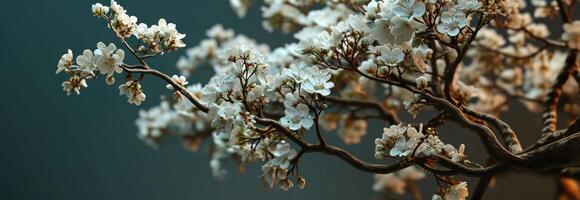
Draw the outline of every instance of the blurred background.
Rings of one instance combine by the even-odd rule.
[[[0,84],[2,93],[0,97],[0,199],[163,199],[368,199],[380,199],[382,194],[372,191],[373,175],[355,169],[338,159],[318,154],[306,154],[301,165],[301,173],[308,179],[305,190],[294,188],[289,192],[267,188],[260,179],[261,165],[248,165],[246,173],[238,173],[231,161],[226,168],[230,171],[224,180],[214,179],[211,174],[206,148],[194,153],[184,149],[178,140],[170,141],[156,150],[141,142],[136,136],[137,129],[134,124],[138,111],[158,104],[160,95],[168,95],[163,82],[150,78],[143,85],[148,100],[139,107],[127,104],[125,97],[119,96],[117,86],[107,86],[102,79],[88,82],[89,86],[80,96],[66,96],[60,85],[65,75],[54,76],[59,57],[70,48],[76,55],[84,49],[94,49],[98,41],[118,43],[102,21],[91,15],[90,7],[94,1],[63,0],[59,1],[33,0],[3,0],[0,20],[3,27],[0,33]],[[205,30],[218,23],[275,47],[292,41],[292,36],[279,33],[269,33],[261,27],[260,4],[254,3],[245,19],[237,18],[226,0],[204,1],[142,0],[138,1],[119,1],[131,15],[139,16],[139,21],[152,24],[162,17],[176,24],[179,31],[187,34],[185,41],[191,48],[205,37]],[[526,174],[511,174],[498,177],[495,188],[488,190],[485,199],[551,199],[555,188],[552,178]],[[522,114],[522,105],[513,104],[514,110],[502,116],[522,135],[523,144],[529,145],[538,137],[541,124],[540,115]],[[470,159],[482,163],[485,159],[485,152],[474,134],[464,129],[451,125],[440,130],[443,140],[457,146],[465,140]],[[330,142],[351,151],[362,159],[377,162],[373,157],[374,139],[382,134],[382,122],[374,122],[361,145],[343,146],[335,134],[329,134]],[[152,65],[169,74],[176,74],[175,63],[183,50],[153,59]],[[431,177],[420,182],[427,200],[435,190],[435,180]],[[195,75],[190,83],[207,81],[209,69]],[[476,182],[468,178],[471,190]]]

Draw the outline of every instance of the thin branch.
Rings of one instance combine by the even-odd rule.
[[[480,113],[473,110],[466,108],[468,107],[462,107],[465,113],[473,116],[483,120],[491,124],[498,129],[508,148],[513,154],[518,154],[522,152],[522,146],[516,134],[510,126],[505,122],[495,117],[484,113]]]
[[[481,177],[474,191],[471,199],[474,200],[480,200],[482,199],[484,194],[488,188],[489,186],[490,181],[493,179],[493,176],[484,176],[482,177]]]
[[[447,99],[456,105],[456,103],[451,93],[452,93],[457,69],[462,62],[464,58],[467,53],[468,48],[470,47],[471,43],[475,38],[480,29],[485,25],[485,14],[481,13],[478,24],[475,30],[467,41],[465,41],[462,47],[456,49],[458,54],[458,55],[450,66],[446,66],[444,74],[444,93]]]
[[[124,71],[131,73],[138,73],[151,74],[156,76],[162,79],[175,88],[175,89],[186,97],[192,103],[200,110],[204,112],[208,112],[209,108],[200,102],[198,98],[186,89],[183,85],[179,84],[178,84],[174,81],[167,75],[154,69],[140,69],[130,68],[126,65],[124,65],[120,67],[122,67]]]
[[[323,97],[324,100],[331,103],[343,106],[350,106],[366,108],[370,109],[374,109],[378,111],[380,116],[392,124],[398,124],[401,122],[400,121],[398,117],[394,111],[391,111],[386,108],[380,103],[375,101],[367,100],[361,100],[347,99],[336,97],[331,96],[330,96]]]

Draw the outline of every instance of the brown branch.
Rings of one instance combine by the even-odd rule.
[[[379,115],[390,123],[393,124],[399,124],[400,122],[399,118],[398,117],[394,111],[389,110],[382,105],[381,103],[375,101],[369,100],[361,100],[347,99],[336,97],[331,96],[327,96],[322,98],[329,103],[331,103],[343,106],[351,106],[364,108],[371,109],[376,109],[379,113]]]
[[[124,71],[131,73],[138,73],[151,74],[156,76],[162,79],[172,86],[179,92],[185,96],[189,101],[195,105],[195,107],[204,112],[208,112],[209,108],[200,102],[198,98],[196,97],[190,92],[182,85],[178,84],[174,81],[167,75],[154,69],[140,69],[130,68],[126,66],[128,65],[124,65],[120,67],[122,67]]]
[[[440,97],[442,96],[441,91],[439,80],[439,70],[437,64],[437,47],[434,39],[429,40],[429,45],[432,50],[431,61],[430,59],[432,71],[431,86],[432,91],[435,95],[436,96]]]
[[[422,198],[422,193],[420,189],[416,184],[415,181],[411,180],[406,180],[406,184],[409,192],[411,193],[413,200],[421,200]]]
[[[493,176],[484,176],[482,177],[481,177],[472,195],[471,199],[474,200],[480,200],[482,199],[484,194],[488,188],[489,186],[490,181],[493,179]]]
[[[513,154],[518,154],[522,152],[522,146],[516,134],[510,126],[505,122],[493,116],[484,113],[480,113],[476,111],[470,109],[466,107],[463,107],[463,111],[465,111],[465,113],[473,116],[483,120],[491,124],[496,128],[497,128],[508,148]]]
[[[546,134],[552,132],[556,130],[558,106],[559,99],[562,92],[562,88],[572,74],[575,69],[576,71],[576,62],[578,53],[577,50],[570,50],[565,62],[564,66],[558,75],[550,91],[547,95],[546,100],[544,106],[543,122],[544,126],[541,133]]]
[[[461,48],[456,49],[458,54],[457,58],[453,62],[451,65],[445,68],[444,77],[444,93],[447,99],[454,104],[456,104],[455,100],[451,93],[454,89],[454,83],[457,69],[462,62],[472,41],[476,38],[477,34],[481,28],[485,25],[485,15],[483,12],[480,16],[478,24],[476,28],[473,32],[469,39],[465,42]]]
[[[564,23],[568,23],[572,22],[572,18],[571,18],[570,14],[566,8],[563,1],[561,0],[556,0],[557,4],[559,8],[560,15]]]
[[[580,152],[580,132],[578,132],[562,138],[550,143],[520,155],[522,158],[526,160],[525,165],[526,167],[536,169],[555,169],[559,168],[576,166],[580,166],[580,154],[577,153]]]

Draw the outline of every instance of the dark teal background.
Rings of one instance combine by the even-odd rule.
[[[117,86],[107,86],[102,79],[89,81],[89,87],[79,96],[66,96],[59,85],[65,79],[64,75],[54,75],[58,58],[70,48],[77,55],[85,49],[94,49],[97,42],[117,42],[101,20],[91,16],[90,7],[93,1],[4,0],[1,4],[0,61],[0,199],[76,199],[286,199],[374,199],[380,196],[371,190],[373,181],[371,174],[358,171],[337,159],[318,154],[307,154],[301,166],[301,173],[307,178],[307,186],[305,190],[294,189],[290,192],[265,188],[258,177],[261,173],[260,165],[249,165],[247,173],[237,174],[232,163],[228,163],[229,174],[224,181],[218,181],[211,176],[206,149],[193,154],[183,149],[178,141],[171,141],[156,151],[137,139],[134,121],[140,108],[148,108],[158,103],[159,96],[167,93],[163,83],[157,80],[147,80],[143,86],[148,100],[143,106],[137,107],[127,104],[125,97],[119,96]],[[175,0],[153,1],[119,1],[133,15],[138,16],[140,22],[155,23],[162,17],[176,24],[180,32],[188,34],[185,41],[191,48],[205,37],[205,30],[218,23],[266,43],[277,46],[292,40],[290,36],[279,33],[271,34],[262,29],[260,18],[259,5],[254,5],[245,19],[239,20],[230,8],[227,0],[203,1],[181,1]],[[545,199],[553,197],[552,191],[554,187],[550,178],[525,175],[511,175],[498,180],[498,188],[489,190],[488,199],[505,199],[509,197],[521,199]],[[477,161],[483,161],[483,150],[473,133],[451,126],[443,130],[445,141],[458,145],[458,139],[468,140],[467,152]],[[506,114],[508,121],[516,124],[515,129],[525,134],[524,143],[529,144],[540,128],[540,119],[538,115],[522,116],[514,112]],[[345,147],[364,159],[373,161],[373,140],[381,134],[380,123],[375,123],[362,145]],[[174,63],[184,50],[154,59],[153,63],[160,70],[171,74],[176,72]],[[421,183],[428,200],[434,189],[434,180],[430,178]],[[208,69],[198,75],[189,82],[205,82],[209,77]],[[335,144],[340,144],[333,133],[327,136]]]

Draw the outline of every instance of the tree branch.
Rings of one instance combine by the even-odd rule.
[[[542,134],[547,134],[556,130],[558,106],[560,96],[562,92],[562,88],[576,68],[577,50],[570,50],[566,59],[564,66],[558,75],[550,91],[547,95],[546,100],[544,104],[545,107],[543,116],[543,120],[544,126],[542,130]]]

